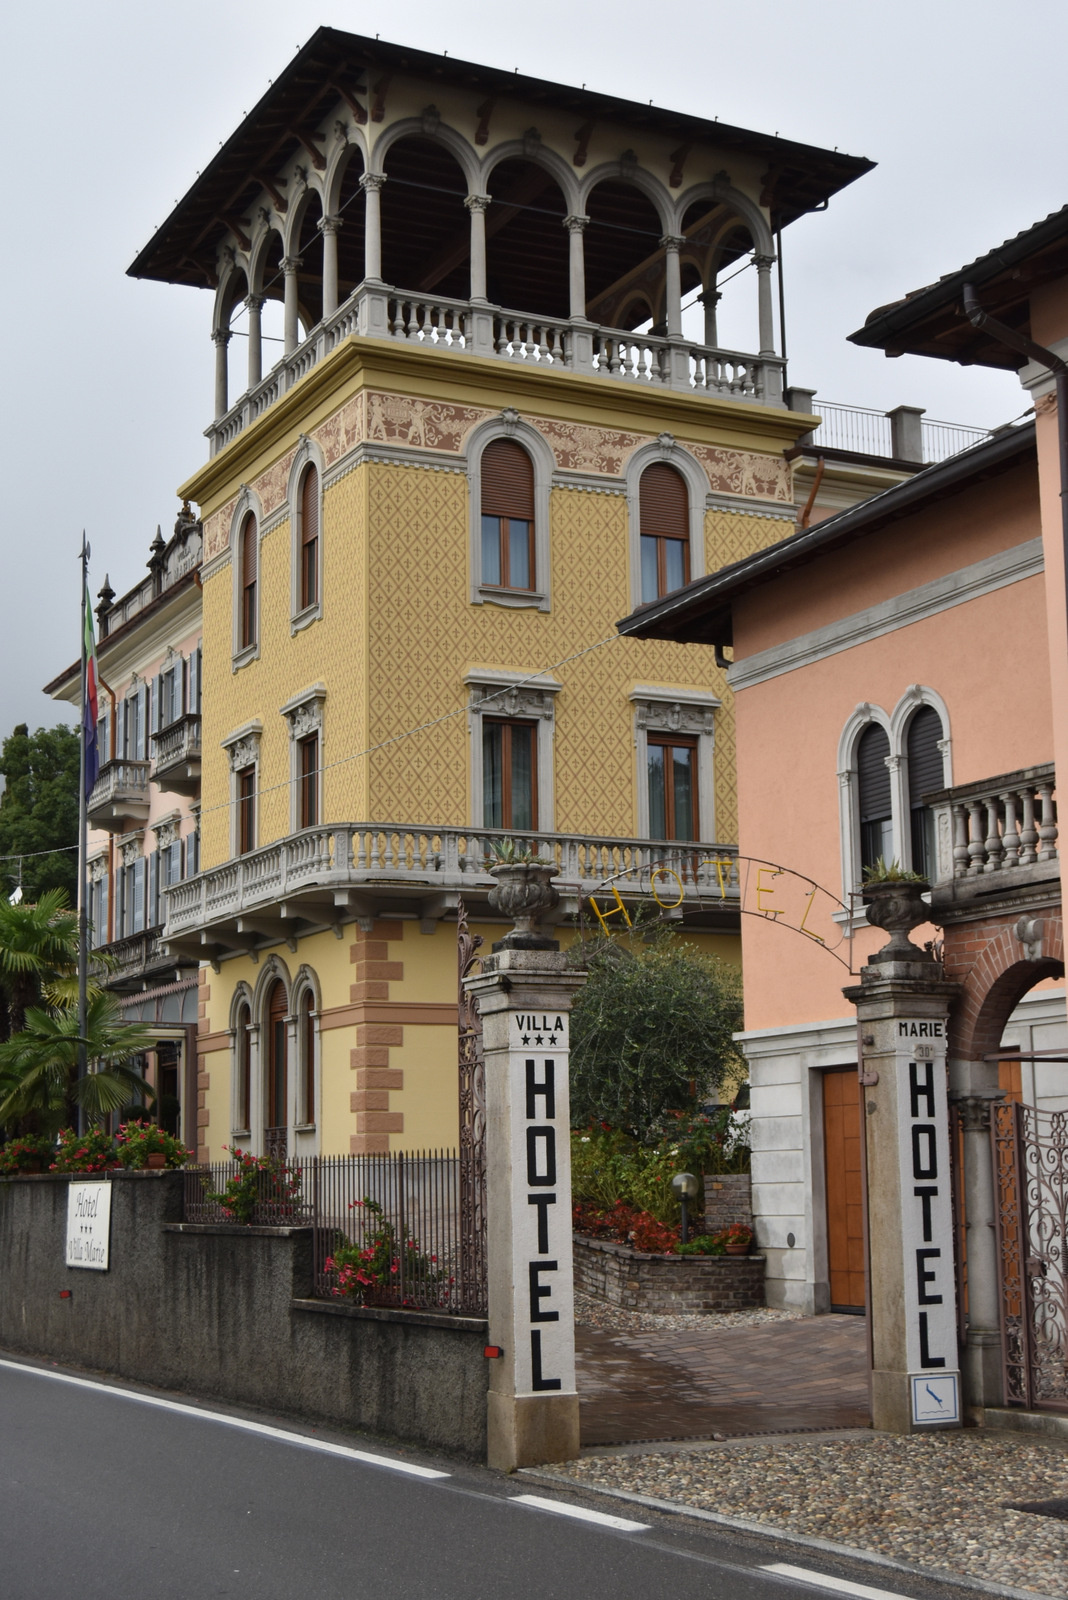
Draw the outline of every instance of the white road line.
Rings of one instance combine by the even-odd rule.
[[[271,1438],[285,1443],[374,1466],[382,1467],[422,1479],[441,1479],[451,1477],[450,1473],[373,1454],[238,1417],[176,1402],[107,1384],[0,1358],[0,1367],[78,1387],[89,1389],[200,1420],[212,1421],[238,1430]]]
[[[520,1495],[511,1498],[511,1503],[525,1505],[539,1510],[546,1511],[626,1532],[648,1531],[648,1525],[575,1505],[534,1495]]]
[[[787,1564],[778,1563],[763,1565],[760,1570],[794,1579],[841,1594],[859,1597],[859,1600],[910,1600],[899,1592],[857,1583]]]

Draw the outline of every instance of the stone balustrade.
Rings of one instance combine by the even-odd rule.
[[[201,717],[194,713],[188,713],[152,736],[154,752],[150,779],[163,790],[191,795],[199,793],[201,772]]]
[[[617,905],[611,885],[616,882],[623,902],[660,899],[674,915],[692,914],[712,926],[733,926],[737,920],[738,886],[734,846],[694,844],[691,851],[674,843],[580,835],[508,832],[374,823],[348,823],[309,828],[213,868],[163,891],[167,906],[164,939],[169,948],[233,953],[348,920],[398,914],[431,923],[452,912],[461,896],[470,910],[482,915],[495,880],[488,873],[494,859],[494,844],[508,837],[558,865],[559,918],[575,914],[592,893],[602,893],[606,907]]]
[[[517,363],[551,366],[614,380],[645,383],[718,398],[781,407],[783,359],[773,355],[754,355],[695,344],[680,337],[663,337],[595,325],[580,318],[556,319],[496,308],[486,303],[420,295],[365,282],[330,316],[323,319],[301,343],[205,430],[213,455],[226,446],[342,342],[352,334],[426,344],[440,350],[477,355]]]
[[[88,802],[88,815],[91,826],[121,832],[129,821],[143,821],[147,819],[149,807],[149,763],[144,760],[115,759],[107,762],[102,766]]]
[[[93,976],[107,981],[109,987],[119,989],[127,987],[138,988],[148,973],[173,965],[160,946],[162,928],[157,926],[135,934],[116,939],[96,948],[93,953],[94,958],[104,956],[108,958],[106,966],[103,961],[93,960]]]
[[[934,812],[937,847],[936,885],[1012,874],[1021,879],[1050,874],[1049,864],[1059,860],[1055,773],[1052,764],[1018,771],[925,797]]]

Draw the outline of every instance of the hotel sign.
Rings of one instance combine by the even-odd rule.
[[[509,1065],[512,1112],[512,1256],[515,1271],[512,1336],[516,1394],[575,1393],[574,1316],[568,1082],[568,1018],[566,1014],[514,1012],[509,1015]]]
[[[71,1182],[68,1187],[68,1204],[66,1246],[66,1266],[103,1271],[108,1269],[109,1259],[110,1214],[112,1187],[110,1181]]]
[[[899,1018],[894,1021],[900,1168],[907,1370],[914,1425],[960,1424],[958,1353],[946,1066],[946,1023],[941,1020]]]

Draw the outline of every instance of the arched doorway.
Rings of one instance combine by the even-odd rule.
[[[285,986],[280,979],[273,984],[268,997],[267,1016],[264,1151],[270,1157],[284,1157],[287,1150],[288,1112],[288,1001]]]

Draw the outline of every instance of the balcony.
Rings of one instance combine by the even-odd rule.
[[[596,325],[583,319],[551,319],[468,301],[417,295],[364,283],[330,316],[318,323],[309,336],[205,430],[212,456],[225,447],[342,342],[353,334],[427,346],[446,354],[471,355],[628,383],[763,405],[783,406],[782,357],[747,354],[699,344],[680,337],[669,338]]]
[[[433,924],[455,910],[460,897],[472,915],[496,920],[488,904],[494,843],[506,835],[458,828],[428,828],[386,824],[354,823],[308,829],[226,863],[165,891],[167,908],[163,939],[170,952],[214,960],[285,940],[294,949],[298,936],[355,919],[368,924],[378,915],[420,920],[431,930]],[[508,833],[559,867],[557,922],[576,914],[594,892],[605,911],[647,903],[695,926],[723,930],[737,927],[739,898],[734,846],[687,845],[583,835]]]
[[[187,714],[152,736],[154,752],[150,775],[151,781],[163,790],[189,796],[199,795],[201,778],[201,717],[196,714]]]
[[[927,419],[919,408],[901,406],[890,412],[817,400],[814,391],[797,390],[794,409],[812,411],[822,418],[819,427],[799,442],[808,451],[824,450],[928,465],[942,461],[990,437],[990,431],[974,426]]]
[[[957,905],[975,911],[975,903],[1009,895],[1060,894],[1060,879],[1055,772],[1051,763],[924,796],[934,815],[936,868],[932,890],[932,905],[945,913]]]
[[[91,826],[115,833],[122,833],[146,822],[149,814],[149,765],[147,761],[118,759],[106,762],[101,768],[88,802],[88,819]]]
[[[108,988],[122,992],[131,992],[142,988],[149,979],[157,980],[166,972],[174,973],[175,959],[161,947],[162,926],[157,926],[136,934],[117,939],[97,948],[93,953],[92,973],[94,977],[105,982]],[[99,956],[107,960],[95,960]]]

